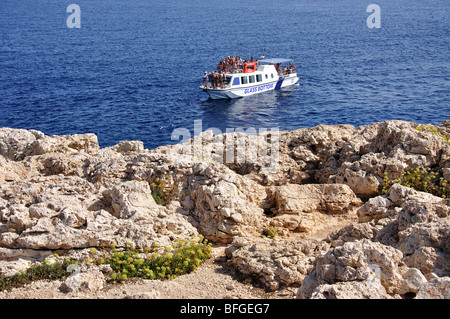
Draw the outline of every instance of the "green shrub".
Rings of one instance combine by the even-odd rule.
[[[148,182],[152,191],[152,195],[155,201],[158,205],[164,205],[164,206],[170,202],[170,200],[172,200],[175,189],[174,185],[171,185],[166,182],[163,178],[156,178],[154,179],[149,177]]]
[[[21,271],[12,276],[5,276],[0,273],[0,291],[4,290],[23,286],[37,280],[63,280],[69,275],[70,275],[67,271],[67,267],[71,264],[75,264],[76,262],[70,258],[68,258],[63,261],[58,261],[53,263],[49,263],[46,259],[43,263],[33,265],[29,268],[23,271]]]
[[[267,226],[263,231],[263,236],[269,238],[274,239],[277,235],[277,231],[276,227],[272,226]]]
[[[177,240],[172,246],[161,248],[155,245],[151,248],[141,249],[136,249],[133,247],[128,247],[123,251],[118,251],[113,247],[108,256],[96,259],[96,263],[109,264],[113,271],[111,278],[114,281],[120,282],[129,278],[136,277],[147,279],[172,279],[180,275],[192,272],[198,266],[207,259],[211,257],[212,246],[200,234],[200,241],[194,239],[188,240]]]
[[[396,183],[412,188],[419,191],[427,192],[439,197],[446,198],[450,197],[450,187],[447,181],[441,176],[436,172],[430,172],[416,168],[417,169],[413,169],[405,171],[399,178],[392,180],[388,179],[387,173],[384,173],[384,177],[379,189],[379,194],[386,194],[389,190],[392,185]]]
[[[146,279],[172,279],[180,275],[192,272],[203,262],[211,257],[212,246],[200,235],[196,238],[189,240],[176,240],[172,246],[160,248],[157,244],[143,249],[137,249],[130,244],[122,251],[118,251],[113,244],[108,251],[104,250],[99,252],[96,248],[91,248],[89,252],[90,257],[84,260],[83,263],[109,264],[114,272],[111,276],[111,280],[115,282],[120,282],[133,277],[140,277]],[[71,258],[67,258],[62,261],[57,261],[51,264],[46,260],[42,263],[33,265],[29,268],[14,275],[9,277],[0,274],[0,291],[23,286],[37,280],[64,280],[69,276],[68,267],[73,264],[79,263]]]

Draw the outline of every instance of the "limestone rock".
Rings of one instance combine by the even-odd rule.
[[[199,183],[193,181],[199,177],[193,177],[190,181],[191,185],[189,197],[192,202],[192,207],[187,206],[196,222],[199,230],[206,238],[216,242],[231,242],[234,236],[244,236],[262,234],[263,227],[266,225],[263,209],[259,207],[262,200],[266,195],[264,188],[251,180],[236,174],[227,169],[220,174],[210,165],[201,169],[194,167],[197,172],[197,176],[207,176],[210,178]]]
[[[43,133],[37,131],[20,129],[0,128],[0,155],[8,159],[13,160],[22,160],[28,153],[32,146],[36,141],[36,140],[44,137]]]
[[[377,278],[372,278],[364,281],[360,281],[338,282],[334,284],[324,284],[317,287],[312,293],[310,299],[392,299],[393,297],[387,294],[385,289]]]
[[[99,146],[97,136],[94,134],[88,133],[86,134],[80,134],[55,136],[45,136],[38,138],[32,146],[28,155],[39,155],[49,153],[64,153],[85,152],[89,154],[94,154],[99,150]]]
[[[242,276],[252,278],[270,290],[275,290],[282,286],[296,286],[300,285],[305,277],[313,269],[313,261],[317,255],[326,250],[329,247],[324,241],[310,240],[297,241],[293,240],[284,240],[247,237],[236,237],[233,241],[231,245],[227,247],[226,254],[229,259],[229,264],[239,272]]]
[[[305,232],[310,231],[323,221],[327,217],[320,216],[324,214],[341,215],[345,216],[349,214],[349,219],[353,219],[353,213],[362,203],[348,186],[343,184],[307,184],[303,185],[291,184],[270,187],[268,191],[269,194],[265,204],[267,210],[276,216],[272,219],[271,224],[292,230]]]
[[[404,260],[405,264],[409,267],[413,267],[418,269],[424,274],[427,279],[431,280],[437,276],[441,277],[450,275],[450,257],[448,251],[443,251],[439,249],[428,246],[417,248],[411,255],[405,256]]]
[[[104,275],[99,269],[91,267],[92,268],[84,269],[83,270],[79,267],[75,267],[73,273],[61,284],[60,289],[64,293],[74,292],[92,291],[93,292],[98,291],[104,288],[106,284],[106,280]]]
[[[399,251],[392,247],[365,239],[354,242],[348,242],[341,246],[331,249],[324,255],[316,258],[314,269],[305,279],[297,294],[298,298],[311,298],[313,294],[320,285],[332,285],[341,282],[348,282],[373,280],[373,277],[379,278],[381,284],[388,294],[404,294],[410,292],[415,293],[419,290],[420,286],[426,282],[425,278],[418,269],[405,267],[402,262],[403,254]]]
[[[415,298],[418,299],[450,299],[450,277],[442,277],[440,278],[436,278],[432,279],[423,285],[422,285]]]
[[[57,136],[46,136],[41,132],[33,130],[14,129],[6,128],[0,128],[0,155],[12,160],[23,160],[26,156],[39,155],[47,153],[67,153],[83,151],[89,153],[96,153],[99,149],[98,141],[96,135],[92,134],[80,134]]]
[[[29,173],[24,164],[22,163],[9,160],[2,156],[0,156],[0,184],[7,182],[16,181],[24,179],[29,177]]]
[[[104,196],[110,199],[114,215],[118,218],[127,219],[131,218],[148,219],[152,216],[157,216],[160,209],[153,198],[151,190],[147,182],[131,181],[120,183],[109,189],[106,189],[103,193]]]
[[[54,253],[50,250],[43,250],[21,249],[13,249],[4,247],[0,247],[0,274],[3,274],[5,276],[11,276],[22,270],[24,270],[30,267],[32,263],[37,262],[41,262]]]
[[[87,158],[84,169],[86,178],[93,183],[98,183],[107,188],[112,187],[118,183],[128,180],[127,175],[128,163],[124,155],[111,149],[106,148]]]
[[[446,217],[432,222],[423,223],[419,224],[415,224],[399,233],[399,249],[403,251],[407,255],[413,254],[418,249],[422,247],[433,247],[445,252],[450,252],[450,217]]]
[[[215,242],[230,243],[234,236],[243,236],[261,234],[264,226],[267,224],[263,210],[260,206],[266,195],[264,187],[248,177],[237,174],[222,164],[206,158],[198,159],[187,156],[173,156],[176,147],[160,148],[152,152],[144,152],[135,157],[132,164],[129,168],[130,177],[137,180],[153,180],[157,178],[170,188],[172,199],[182,204],[177,210],[187,216],[192,224],[208,239]]]
[[[335,182],[348,184],[357,195],[369,195],[374,194],[383,177],[385,171],[390,179],[398,178],[404,170],[415,168],[423,169],[435,166],[443,167],[449,156],[450,148],[443,138],[426,131],[417,130],[418,124],[402,121],[388,121],[359,127],[352,138],[342,149],[339,158],[340,165],[336,172]]]
[[[371,199],[358,210],[357,214],[360,222],[376,221],[382,219],[389,218],[392,222],[382,229],[378,229],[377,239],[389,243],[399,249],[407,255],[413,254],[417,248],[431,246],[447,252],[450,248],[448,239],[450,230],[449,223],[450,209],[449,200],[437,197],[427,193],[417,191],[399,184],[394,184],[391,188],[386,196],[379,196]],[[392,239],[380,239],[389,237]]]
[[[272,291],[282,286],[300,286],[299,298],[388,298],[411,293],[422,297],[447,295],[440,289],[448,289],[444,279],[450,275],[449,255],[450,201],[398,185],[393,185],[387,195],[370,198],[364,205],[356,195],[367,198],[374,195],[386,172],[391,179],[398,177],[404,170],[412,168],[439,170],[447,181],[450,174],[450,146],[440,134],[448,133],[448,122],[429,130],[420,129],[419,124],[400,121],[386,121],[356,128],[349,125],[325,126],[281,132],[274,131],[252,136],[237,132],[216,136],[207,131],[184,144],[163,146],[149,151],[138,141],[125,141],[100,150],[95,134],[49,136],[37,131],[0,128],[0,265],[0,272],[9,274],[54,250],[61,250],[73,255],[86,248],[114,244],[119,248],[131,243],[140,248],[156,243],[165,246],[179,238],[186,239],[200,232],[211,241],[231,244],[227,249],[228,263],[242,274],[252,277]],[[328,235],[327,241],[261,238],[262,230],[269,225],[279,227],[284,237],[298,231],[309,232],[295,236],[307,237],[319,232],[335,218],[346,226]],[[69,290],[100,289],[101,284],[90,287],[82,272],[65,283]],[[159,180],[167,192],[166,206],[156,205],[149,184]],[[250,151],[257,155],[249,161],[238,161]],[[226,142],[234,145],[232,154],[224,154]],[[200,153],[193,147],[201,145]],[[77,286],[75,281],[87,283]]]
[[[45,153],[41,155],[28,156],[23,162],[30,172],[37,172],[40,174],[48,176],[53,175],[77,176],[83,178],[86,174],[85,170],[87,161],[89,159],[90,155],[84,152],[73,152],[69,156],[65,153]]]
[[[111,147],[112,150],[116,152],[124,154],[133,153],[139,153],[144,151],[144,146],[143,142],[139,141],[120,141],[119,143]]]
[[[291,184],[274,187],[273,195],[276,202],[275,214],[286,213],[290,214],[303,213],[310,213],[314,211],[319,211],[325,213],[330,213],[343,214],[353,210],[363,203],[357,198],[351,189],[347,185],[341,184],[307,184],[303,185]]]
[[[334,177],[339,164],[336,158],[336,153],[347,143],[351,140],[356,128],[350,125],[319,125],[309,129],[300,129],[292,131],[281,132],[280,141],[280,153],[286,155],[280,165],[283,168],[288,165],[286,172],[302,170],[306,172],[310,176],[310,180],[314,180],[319,183],[327,183],[334,182]],[[300,181],[290,178],[290,174],[285,174],[287,177],[284,183],[297,183]],[[292,159],[290,161],[286,160],[288,158]]]
[[[387,195],[373,198],[364,204],[357,212],[360,223],[353,223],[329,235],[327,240],[335,247],[357,240],[366,239],[396,248],[403,253],[402,261],[406,266],[420,270],[421,274],[418,282],[422,282],[422,276],[428,280],[439,276],[448,276],[450,272],[449,251],[449,234],[450,230],[449,219],[449,208],[448,199],[444,199],[397,184],[391,187]]]
[[[79,177],[54,175],[54,176],[35,177],[25,182],[12,182],[0,185],[1,210],[0,243],[6,247],[13,248],[44,249],[66,249],[103,246],[114,243],[121,247],[130,242],[140,247],[150,246],[154,242],[170,245],[171,241],[177,238],[188,238],[197,234],[197,230],[188,222],[185,216],[158,206],[153,199],[147,182],[133,181],[120,183],[115,187],[105,190]]]
[[[377,228],[373,226],[368,223],[352,223],[336,231],[330,233],[327,238],[327,241],[330,242],[331,246],[334,247],[340,246],[347,242],[351,242],[360,240],[365,239],[374,240],[377,233]]]

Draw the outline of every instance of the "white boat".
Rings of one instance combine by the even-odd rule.
[[[255,62],[248,62],[244,63],[242,68],[235,70],[231,72],[225,73],[226,79],[219,84],[211,83],[211,80],[205,81],[199,88],[208,93],[212,99],[228,99],[239,98],[260,93],[293,85],[297,83],[299,79],[292,59],[276,58],[265,58]]]

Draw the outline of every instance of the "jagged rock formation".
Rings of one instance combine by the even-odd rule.
[[[154,244],[169,245],[178,238],[188,238],[199,233],[215,243],[228,245],[227,254],[230,265],[272,291],[286,285],[299,286],[298,298],[396,298],[407,295],[429,298],[449,295],[440,290],[448,287],[449,265],[449,200],[395,184],[385,196],[374,196],[386,173],[390,179],[399,177],[405,170],[415,168],[436,170],[448,181],[450,177],[450,148],[447,137],[449,132],[448,119],[439,128],[401,121],[388,121],[355,128],[349,125],[325,126],[281,132],[267,132],[259,136],[232,133],[216,136],[207,131],[182,145],[163,146],[149,151],[138,141],[124,141],[111,147],[100,149],[95,135],[47,136],[38,131],[0,128],[0,273],[10,274],[27,267],[32,261],[45,259],[56,250],[71,255],[77,249],[114,245],[121,247],[129,243],[139,248]],[[276,227],[279,236],[274,240],[260,237],[267,226]],[[328,235],[311,239],[306,237],[331,230]],[[154,201],[161,196],[166,206]],[[75,289],[69,282],[66,289]]]
[[[230,264],[238,271],[241,276],[252,278],[257,283],[264,285],[267,289],[272,290],[279,289],[280,285],[299,286],[310,272],[313,268],[314,260],[321,251],[325,251],[329,248],[329,244],[324,241],[309,239],[302,240],[276,239],[272,240],[268,239],[252,237],[238,237],[233,240],[231,245],[227,247],[226,254],[230,260]]]

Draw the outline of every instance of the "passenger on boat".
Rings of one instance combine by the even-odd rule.
[[[208,81],[208,74],[205,70],[203,77],[202,75],[203,85],[205,87],[207,87]]]
[[[214,88],[215,78],[214,70],[213,72],[212,70],[209,76],[209,79],[211,84],[211,88]]]
[[[216,88],[218,87],[225,88],[226,84],[226,73],[235,73],[242,72],[245,63],[250,62],[254,62],[258,63],[258,60],[251,57],[249,61],[245,60],[240,56],[229,56],[225,59],[218,62],[217,70],[213,71],[208,75],[207,71],[202,77],[202,79],[206,88],[208,85],[208,79],[212,88]],[[279,75],[281,71],[280,68],[280,64],[277,64],[276,67]]]
[[[220,80],[219,78],[220,76],[217,70],[215,70],[215,87],[216,89],[219,85],[219,80]]]
[[[296,68],[294,64],[292,64],[290,68],[291,73],[295,73],[296,72]]]
[[[237,58],[237,65],[238,69],[242,69],[243,67],[243,60],[239,55]]]
[[[220,87],[223,89],[225,87],[225,83],[226,75],[224,72],[221,72],[219,78]]]
[[[216,88],[220,88],[221,86],[221,73],[223,72],[220,72],[220,73],[216,71],[216,81],[215,86]]]

